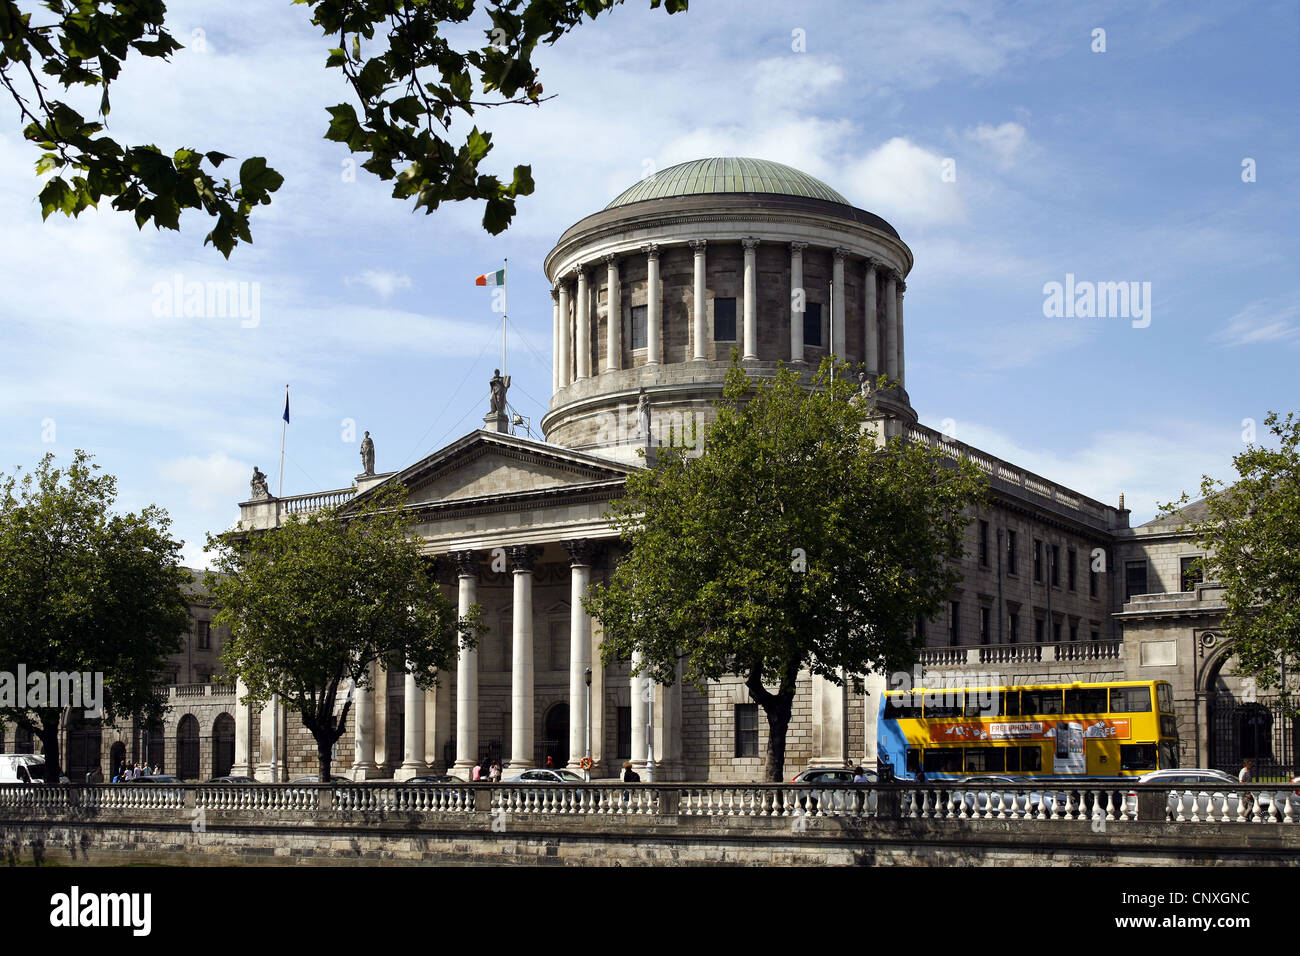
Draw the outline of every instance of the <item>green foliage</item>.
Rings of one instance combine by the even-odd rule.
[[[481,107],[542,102],[542,87],[531,58],[539,42],[551,44],[587,18],[592,19],[623,0],[486,0],[481,5],[492,24],[482,48],[456,51],[441,30],[468,21],[480,5],[472,0],[294,0],[311,8],[312,22],[339,45],[329,50],[325,67],[341,70],[362,111],[347,103],[331,107],[325,138],[370,156],[360,165],[383,180],[396,180],[392,194],[432,213],[442,201],[485,200],[483,227],[494,234],[506,229],[515,212],[515,198],[534,191],[530,166],[516,166],[509,184],[478,170],[491,148],[491,135],[474,127],[458,145],[449,134],[453,119]],[[215,170],[228,155],[182,147],[169,156],[153,145],[125,146],[103,134],[110,109],[110,89],[129,53],[164,59],[183,47],[165,29],[166,6],[159,0],[111,3],[92,0],[47,0],[24,12],[16,0],[0,0],[0,82],[14,99],[26,124],[23,135],[44,150],[36,165],[38,175],[58,171],[39,192],[43,218],[56,211],[73,216],[111,196],[114,209],[132,212],[139,229],[152,220],[156,228],[178,229],[182,210],[201,210],[216,221],[206,238],[227,258],[240,241],[252,243],[249,216],[255,205],[267,204],[284,179],[259,156],[243,161],[237,186],[200,167],[205,159]],[[49,98],[45,76],[64,88],[89,87],[101,90],[98,121],[88,120],[66,102]],[[687,0],[649,0],[673,13],[686,9]],[[474,83],[495,100],[474,100]]]
[[[782,368],[774,380],[754,382],[734,363],[727,377],[716,421],[705,433],[702,457],[661,448],[658,466],[629,476],[626,496],[615,503],[611,517],[631,550],[606,585],[595,586],[584,605],[603,622],[605,662],[640,651],[644,670],[660,683],[673,684],[680,661],[685,679],[699,686],[728,674],[744,677],[753,699],[767,710],[770,728],[783,736],[776,753],[770,748],[768,773],[779,779],[785,721],[798,672],[804,668],[834,681],[908,666],[915,660],[915,619],[935,614],[961,577],[951,562],[961,556],[966,510],[982,500],[982,478],[972,465],[896,439],[883,446],[863,428],[864,412],[856,387],[824,363],[808,389],[793,371]]]
[[[432,687],[438,672],[455,664],[459,645],[472,646],[482,625],[478,607],[459,621],[456,608],[440,592],[431,560],[421,554],[419,539],[411,536],[400,490],[374,496],[356,513],[345,516],[329,511],[310,514],[304,521],[293,515],[282,527],[266,532],[241,532],[209,538],[209,550],[217,552],[215,571],[205,582],[220,610],[214,620],[232,632],[221,654],[227,671],[246,685],[245,703],[261,703],[278,694],[284,705],[302,714],[304,725],[314,734],[322,760],[322,780],[328,776],[329,749],[345,731],[351,700],[335,715],[336,705],[353,685],[368,687],[370,666],[377,662],[409,668],[422,688]]]
[[[169,537],[167,512],[151,505],[136,513],[114,514],[115,478],[104,474],[79,450],[66,468],[56,468],[54,455],[46,455],[35,470],[20,477],[0,476],[0,659],[8,669],[22,662],[29,671],[103,673],[106,721],[134,718],[150,722],[161,718],[165,706],[155,688],[167,656],[177,651],[190,622],[184,590],[190,576],[180,565],[180,543]],[[40,736],[45,745],[48,775],[57,781],[59,764],[57,746],[58,709],[0,710],[0,718],[13,721]]]
[[[1205,520],[1181,526],[1195,533],[1198,545],[1207,551],[1198,564],[1204,580],[1217,582],[1224,587],[1225,614],[1222,627],[1239,658],[1238,673],[1255,677],[1262,688],[1282,688],[1284,704],[1293,716],[1297,711],[1293,697],[1282,684],[1283,670],[1294,679],[1300,664],[1300,417],[1290,412],[1284,420],[1274,411],[1264,421],[1277,442],[1275,449],[1253,444],[1232,459],[1238,476],[1230,487],[1205,475],[1200,490],[1209,511]],[[1178,501],[1161,506],[1161,512],[1173,516],[1189,499],[1185,493]]]

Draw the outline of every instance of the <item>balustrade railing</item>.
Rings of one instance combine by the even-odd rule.
[[[353,783],[329,785],[231,784],[0,785],[0,819],[11,821],[53,813],[189,813],[196,809],[217,813],[295,812],[313,816],[359,813],[502,813],[510,815],[671,818],[783,819],[796,831],[819,819],[1069,822],[1086,823],[1095,831],[1140,820],[1192,825],[1211,824],[1295,825],[1300,822],[1300,784],[1179,788],[1136,784],[1125,781],[1069,782],[1044,781],[1012,784],[904,783],[881,785],[755,784],[538,784],[534,785]]]

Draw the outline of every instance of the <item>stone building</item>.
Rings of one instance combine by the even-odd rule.
[[[589,741],[597,776],[614,774],[625,759],[633,759],[644,778],[740,781],[760,778],[766,725],[739,679],[695,687],[648,687],[624,662],[600,665],[601,626],[582,611],[578,598],[618,560],[618,541],[604,514],[631,470],[647,466],[661,445],[694,445],[708,426],[734,350],[751,376],[773,376],[781,362],[808,374],[830,353],[891,382],[873,395],[878,433],[936,446],[977,464],[990,483],[989,507],[971,516],[961,582],[936,620],[917,621],[926,675],[1065,680],[1168,679],[1176,688],[1183,764],[1235,767],[1243,755],[1290,764],[1290,738],[1266,703],[1248,706],[1221,636],[1219,590],[1183,572],[1196,547],[1169,521],[1130,527],[1128,510],[1101,502],[919,424],[906,389],[904,291],[914,257],[893,226],[804,173],[769,161],[730,158],[688,162],[644,179],[566,231],[543,261],[553,301],[553,393],[539,440],[513,435],[503,403],[494,402],[481,427],[400,472],[362,474],[345,488],[277,499],[259,482],[240,512],[244,528],[272,529],[289,516],[329,507],[356,508],[375,488],[398,481],[408,487],[410,520],[438,564],[447,595],[464,607],[480,603],[491,631],[426,693],[393,661],[376,670],[371,687],[357,692],[355,724],[336,752],[339,768],[358,779],[448,770],[464,777],[481,757],[501,759],[508,775],[547,762],[575,768]],[[875,760],[875,717],[883,676],[846,688],[805,673],[798,683],[786,754],[788,767]],[[270,779],[274,752],[279,780],[316,771],[313,743],[294,715],[255,711],[227,696],[219,703],[234,715],[233,771]]]

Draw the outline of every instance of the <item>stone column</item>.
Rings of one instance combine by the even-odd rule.
[[[643,773],[646,764],[647,722],[647,703],[644,697],[648,677],[633,674],[630,681],[631,739],[631,760],[638,773]],[[634,651],[630,661],[634,671],[642,662],[642,654],[638,651]]]
[[[847,249],[836,247],[833,252],[832,277],[831,350],[839,362],[846,361],[846,323],[844,265]]]
[[[577,268],[576,297],[576,323],[577,337],[576,360],[576,378],[580,380],[591,376],[591,329],[589,311],[589,300],[586,269],[580,263]]]
[[[364,687],[359,684],[355,689],[354,700],[355,721],[354,726],[354,763],[352,769],[352,780],[363,780],[375,777],[378,773],[378,767],[375,760],[375,678],[376,666],[372,663],[369,668],[368,685]]]
[[[461,647],[458,660],[456,705],[457,719],[457,737],[456,760],[452,773],[469,781],[473,767],[478,761],[478,650]],[[451,552],[451,558],[458,571],[458,614],[463,617],[477,601],[476,593],[478,570],[477,553],[471,550]]]
[[[603,762],[604,746],[605,684],[604,680],[605,674],[600,651],[603,640],[603,629],[599,620],[591,620],[592,637],[591,642],[592,679],[591,690],[591,729],[593,768],[593,777],[601,775],[602,769],[607,776],[610,768],[605,768]]]
[[[395,771],[395,779],[408,779],[424,774],[428,768],[425,759],[425,733],[426,729],[425,714],[425,692],[417,683],[412,664],[408,660],[404,691],[404,724],[403,759],[401,767]]]
[[[880,372],[879,353],[879,334],[877,312],[877,263],[869,258],[866,264],[864,291],[864,312],[865,362],[868,375],[874,379]]]
[[[577,539],[563,542],[571,558],[571,598],[569,712],[570,742],[569,769],[581,772],[579,761],[585,755],[587,738],[586,707],[587,690],[585,672],[591,663],[591,620],[581,603],[590,584],[594,547],[589,539]]]
[[[844,766],[847,758],[844,698],[844,688],[821,675],[812,675],[812,714],[814,741],[814,753],[813,764],[820,766]]]
[[[864,679],[864,687],[866,691],[864,698],[864,742],[863,765],[867,770],[876,770],[876,763],[879,757],[878,740],[880,707],[883,696],[887,688],[885,673],[869,672]],[[903,772],[906,768],[895,768],[897,772]]]
[[[741,240],[744,251],[743,292],[743,359],[757,359],[758,338],[757,321],[757,283],[756,250],[760,239],[749,237]]]
[[[513,601],[512,610],[513,632],[512,691],[512,752],[509,767],[512,775],[534,767],[534,694],[532,572],[538,551],[530,546],[510,546],[506,551],[513,565]]]
[[[650,244],[642,247],[647,256],[647,364],[659,364],[662,360],[660,291],[659,284],[659,248],[657,244]]]
[[[230,771],[232,775],[252,777],[254,769],[252,729],[253,725],[251,705],[240,703],[241,698],[247,693],[247,686],[237,679],[235,689],[236,702],[235,713],[235,747],[234,762]],[[109,767],[106,776],[110,781],[118,767]]]
[[[896,285],[897,299],[896,308],[898,332],[898,348],[897,360],[899,387],[905,387],[905,361],[904,338],[903,298],[906,287],[904,280],[900,277]]]
[[[803,252],[807,247],[807,243],[793,241],[790,245],[791,253],[791,271],[790,361],[795,362],[804,362],[804,317],[806,309],[806,292],[803,286]]]
[[[898,378],[898,339],[897,294],[896,288],[897,274],[892,270],[888,270],[886,278],[885,288],[886,328],[886,373],[892,385]]]
[[[560,337],[559,348],[560,357],[559,366],[559,376],[560,386],[564,387],[572,382],[572,368],[571,364],[572,350],[570,308],[570,299],[567,280],[561,279],[558,284],[559,288],[558,299]]]
[[[425,697],[425,761],[430,770],[439,774],[450,773],[451,762],[446,757],[451,728],[451,685],[452,675],[447,669],[438,673],[436,686]]]
[[[559,291],[558,287],[552,287],[551,294],[553,301],[553,393],[561,387],[561,364],[560,360],[561,350],[561,331],[560,324]]]
[[[621,369],[621,300],[620,275],[617,257],[611,254],[606,256],[604,260],[607,266],[607,287],[608,291],[607,302],[607,352],[606,371],[616,371]]]
[[[693,290],[693,360],[707,360],[706,247],[707,241],[702,238],[688,242],[694,253]]]

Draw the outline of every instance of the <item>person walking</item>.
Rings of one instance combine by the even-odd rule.
[[[481,760],[472,768],[471,778],[472,782],[482,782],[482,762]]]
[[[489,781],[495,784],[500,782],[502,777],[502,768],[499,761],[493,761],[489,773]]]
[[[1238,776],[1239,783],[1244,786],[1251,784],[1254,780],[1253,768],[1254,762],[1253,758],[1245,758]],[[1252,812],[1255,800],[1251,792],[1244,792],[1240,795],[1242,812],[1248,815]]]

